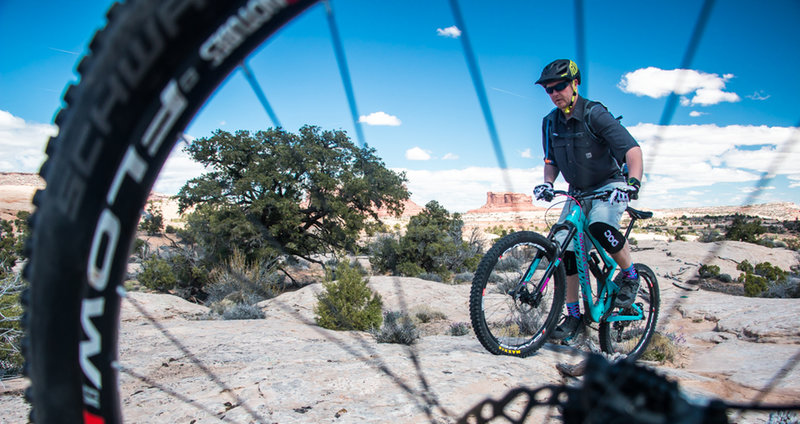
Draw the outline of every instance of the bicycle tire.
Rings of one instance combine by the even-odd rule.
[[[551,241],[537,233],[526,231],[513,233],[500,239],[482,258],[473,279],[470,294],[470,316],[473,329],[480,343],[492,354],[525,357],[534,353],[544,344],[555,326],[562,310],[565,296],[566,278],[563,264],[558,264],[536,307],[506,293],[512,287],[520,280],[537,253],[542,254],[542,261],[531,281],[538,282],[544,268],[555,260],[555,248]]]
[[[628,360],[638,360],[646,350],[655,330],[658,318],[660,305],[660,294],[657,279],[653,271],[646,265],[636,263],[635,267],[640,276],[640,286],[635,303],[641,307],[646,318],[640,321],[623,321],[611,322],[605,321],[600,324],[598,334],[601,348],[605,353],[612,354],[620,353],[627,355]]]
[[[311,6],[317,0],[243,0],[220,2],[142,0],[112,5],[107,14],[107,25],[95,34],[77,69],[81,81],[65,90],[63,107],[54,118],[60,132],[47,143],[47,158],[40,171],[47,185],[34,196],[35,211],[30,220],[32,231],[26,254],[30,259],[23,272],[31,286],[23,297],[25,334],[24,341],[25,373],[31,382],[26,394],[32,406],[31,420],[40,423],[102,422],[113,423],[122,422],[116,367],[121,284],[139,216],[158,174],[179,135],[211,94],[247,55],[287,22]]]

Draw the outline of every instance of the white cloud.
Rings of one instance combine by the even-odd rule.
[[[737,102],[741,98],[735,93],[723,91],[727,82],[735,76],[731,74],[726,74],[721,77],[717,74],[711,74],[689,69],[681,69],[665,70],[653,67],[647,67],[625,74],[618,85],[621,90],[628,93],[655,98],[663,97],[673,93],[687,97],[682,100],[682,104],[707,106],[724,102]],[[688,97],[691,93],[695,93],[693,97]]]
[[[401,125],[401,121],[395,116],[390,115],[382,111],[378,111],[368,115],[364,115],[360,116],[359,121],[361,123],[366,123],[367,125],[380,126],[397,126]]]
[[[533,157],[532,152],[530,148],[528,148],[521,152],[520,151],[520,156],[523,158],[531,158]]]
[[[456,154],[452,153],[448,153],[444,155],[442,159],[445,160],[455,160],[459,159],[459,156]]]
[[[44,150],[50,137],[57,133],[57,127],[49,124],[34,123],[28,122],[6,111],[0,110],[0,159],[0,171],[7,172],[34,172],[38,170],[45,158]]]
[[[461,30],[455,26],[451,26],[449,27],[443,29],[438,27],[437,31],[437,35],[445,37],[454,38],[459,38],[461,35]]]
[[[186,145],[194,140],[194,138],[184,133],[182,142],[176,144],[168,158],[157,179],[152,190],[157,192],[172,195],[176,194],[185,183],[190,179],[198,177],[203,174],[206,170],[203,165],[195,161],[183,150]]]
[[[635,207],[648,208],[673,208],[683,206],[699,206],[719,204],[734,205],[749,199],[748,192],[768,170],[789,180],[790,188],[800,187],[800,145],[789,148],[792,137],[800,137],[792,127],[692,125],[672,126],[665,128],[652,124],[641,124],[628,128],[642,146],[645,160],[646,179],[643,185],[642,196]],[[498,168],[473,167],[463,169],[437,170],[404,170],[409,180],[408,186],[414,201],[421,205],[435,199],[451,212],[463,212],[480,207],[486,201],[486,191],[511,191],[529,194],[542,177],[542,165],[527,169],[508,169],[505,174]],[[720,191],[716,183],[739,185],[736,191]],[[567,189],[562,177],[556,183],[557,188]],[[548,206],[548,203],[536,202],[536,206]]]
[[[705,115],[707,115],[707,113],[698,111],[692,111],[688,114],[692,117],[699,117]]]
[[[765,100],[770,98],[770,95],[766,94],[763,90],[758,90],[752,94],[744,96],[748,98],[748,99],[760,101]]]
[[[419,147],[414,147],[407,150],[405,155],[406,159],[411,160],[427,161],[431,159],[430,151],[426,151]]]
[[[413,201],[421,205],[431,200],[436,200],[451,212],[465,212],[472,209],[477,209],[485,203],[487,191],[512,191],[530,194],[534,186],[541,181],[543,171],[541,167],[530,169],[509,169],[504,173],[500,168],[478,167],[434,171],[432,170],[418,170],[396,169],[396,171],[405,171],[409,181],[408,186]],[[510,188],[506,183],[506,179],[511,183]]]

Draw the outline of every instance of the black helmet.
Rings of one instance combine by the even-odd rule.
[[[562,80],[577,80],[579,85],[581,82],[580,72],[575,62],[567,59],[558,59],[547,65],[543,70],[540,77],[535,83],[543,85],[550,82]]]

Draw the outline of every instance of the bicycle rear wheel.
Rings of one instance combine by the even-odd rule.
[[[659,286],[654,272],[646,264],[633,264],[640,276],[640,287],[634,302],[643,312],[643,318],[635,321],[626,321],[602,322],[599,327],[599,338],[601,349],[605,352],[611,354],[619,353],[624,354],[631,360],[636,360],[644,353],[654,333],[659,313],[660,301]],[[634,309],[630,307],[622,310],[620,315],[634,315]]]
[[[308,0],[262,0],[214,2],[146,0],[115,5],[108,11],[108,25],[94,35],[89,54],[79,63],[80,84],[69,87],[64,97],[65,106],[55,117],[60,133],[49,142],[46,153],[50,156],[39,172],[47,183],[46,189],[37,193],[33,201],[37,208],[31,219],[30,260],[24,272],[31,286],[23,302],[26,308],[24,352],[31,385],[27,395],[33,406],[32,417],[36,422],[121,422],[116,363],[121,284],[139,216],[155,179],[183,129],[215,89],[241,61],[275,31],[315,2]]]
[[[531,355],[543,345],[554,327],[563,307],[566,279],[563,265],[559,265],[555,270],[550,281],[541,287],[541,291],[535,289],[543,277],[544,271],[555,259],[555,248],[549,240],[538,233],[524,231],[511,234],[499,240],[482,258],[472,283],[470,295],[470,315],[473,328],[481,344],[492,354],[524,357]],[[510,293],[526,275],[529,266],[537,258],[541,259],[532,277],[516,295]]]

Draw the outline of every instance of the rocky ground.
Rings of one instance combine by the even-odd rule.
[[[468,322],[468,285],[449,285],[411,278],[372,276],[369,285],[383,296],[385,311],[429,307],[447,317],[425,326],[422,339],[413,346],[377,343],[369,333],[328,331],[313,324],[313,307],[322,285],[316,283],[259,304],[267,319],[239,321],[207,320],[208,309],[169,295],[132,292],[124,303],[120,333],[121,387],[125,421],[139,423],[273,422],[282,423],[385,423],[454,422],[468,410],[488,397],[498,398],[514,387],[581,382],[558,372],[556,364],[577,364],[583,359],[581,351],[549,344],[532,357],[522,359],[489,355],[471,333],[461,337],[446,335],[451,323]],[[758,399],[776,403],[797,402],[800,396],[800,300],[754,299],[704,290],[692,281],[700,264],[714,264],[735,278],[737,264],[746,259],[753,264],[767,261],[786,270],[800,262],[799,253],[738,242],[705,243],[656,240],[638,236],[639,243],[634,260],[650,265],[660,279],[662,304],[658,331],[679,341],[676,359],[665,363],[644,363],[677,382],[692,399],[720,398],[738,403]],[[30,175],[0,175],[0,212],[6,220],[18,210],[30,210],[30,198],[39,181]],[[26,423],[29,408],[21,396],[28,381],[19,379],[0,382],[0,423]],[[505,215],[468,217],[476,227],[500,223],[510,227],[518,221]],[[765,413],[731,417],[731,423],[764,423]],[[558,412],[537,409],[530,422],[543,422]],[[166,221],[178,223],[167,201],[162,198]],[[541,212],[530,212],[525,225],[541,220]],[[515,404],[510,408],[518,413],[523,405]]]
[[[132,292],[123,307],[120,355],[124,370],[121,375],[124,415],[129,422],[199,423],[203,422],[268,423],[453,422],[486,397],[498,398],[517,386],[535,387],[556,383],[576,384],[578,380],[561,376],[555,366],[560,363],[574,364],[581,361],[580,351],[549,344],[534,356],[522,359],[489,355],[472,334],[457,337],[445,334],[450,323],[468,321],[468,285],[449,285],[411,278],[372,276],[369,285],[383,296],[385,310],[408,310],[426,306],[447,316],[415,345],[378,344],[368,333],[327,331],[313,324],[313,307],[321,287],[317,283],[259,304],[268,317],[262,320],[230,321],[204,320],[208,309],[169,295]],[[716,397],[739,403],[759,398],[771,402],[796,402],[800,397],[800,328],[796,322],[800,312],[799,300],[748,298],[701,290],[685,290],[671,283],[685,283],[700,263],[714,263],[735,276],[735,263],[747,258],[750,262],[767,261],[786,269],[800,261],[797,252],[739,243],[706,244],[687,242],[641,241],[635,260],[647,263],[656,271],[661,285],[662,307],[658,331],[675,336],[681,349],[675,360],[662,364],[646,363],[677,382],[692,399]],[[0,399],[1,422],[25,423],[28,407],[21,397],[24,379],[5,381]],[[734,416],[731,423],[766,423],[766,414]],[[540,410],[530,422],[546,421],[549,410]]]

